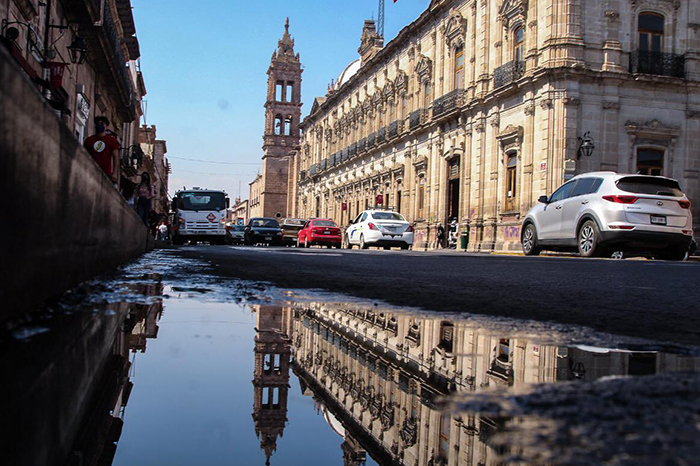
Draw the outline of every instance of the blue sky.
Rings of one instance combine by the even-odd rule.
[[[303,65],[302,85],[303,117],[307,114],[315,96],[325,95],[328,83],[349,63],[356,58],[364,19],[377,16],[378,0],[205,0],[198,2],[163,0],[132,0],[141,52],[141,64],[148,92],[146,122],[157,126],[157,137],[167,141],[168,154],[173,170],[170,180],[171,196],[178,188],[196,186],[226,190],[234,199],[240,190],[242,198],[247,198],[249,183],[261,167],[262,141],[267,72],[271,56],[284,30],[285,17],[290,17],[290,30]],[[430,0],[386,0],[385,38],[387,42],[425,10]],[[201,163],[182,159],[197,159],[224,163]]]

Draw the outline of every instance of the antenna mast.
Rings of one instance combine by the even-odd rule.
[[[384,28],[385,6],[385,0],[378,0],[379,4],[378,7],[378,11],[377,32],[379,36],[384,37]]]

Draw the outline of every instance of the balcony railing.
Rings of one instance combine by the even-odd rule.
[[[466,91],[462,89],[456,89],[433,101],[433,117],[437,117],[456,109],[464,105],[466,93]]]
[[[422,109],[421,111],[420,109],[410,113],[409,118],[409,127],[411,131],[421,125],[421,117]]]
[[[366,147],[366,140],[367,139],[363,138],[358,141],[357,149],[358,153],[361,153],[365,151]]]
[[[685,56],[677,54],[636,50],[630,54],[630,72],[634,73],[685,78]]]
[[[349,152],[348,148],[344,149],[340,152],[339,153],[340,156],[342,161],[347,161],[350,155]]]
[[[327,167],[327,160],[325,159],[323,159],[320,164],[320,170],[322,171],[326,169]]]
[[[398,121],[394,121],[389,124],[388,129],[388,138],[393,138],[397,136],[398,134],[399,123]]]
[[[367,141],[367,143],[368,149],[373,148],[376,142],[376,133],[372,133],[368,136]]]
[[[523,76],[526,70],[525,62],[521,61],[511,61],[494,70],[494,88],[496,89],[509,84]]]
[[[377,144],[382,144],[386,139],[386,127],[381,127],[377,132],[377,136],[376,138]]]
[[[116,78],[117,86],[121,95],[124,106],[129,113],[129,117],[137,118],[136,102],[134,96],[134,91],[133,84],[126,67],[127,60],[122,53],[120,42],[116,27],[109,8],[104,8],[103,13],[103,27],[107,40],[109,50],[107,59],[112,61],[117,74]]]
[[[357,151],[357,143],[354,143],[349,146],[349,155],[352,156],[356,155]]]
[[[313,176],[317,174],[318,170],[318,168],[317,164],[314,164],[310,166],[308,171],[309,175],[309,176]]]
[[[336,163],[336,155],[334,154],[328,158],[328,162],[327,165],[329,168],[335,165]]]

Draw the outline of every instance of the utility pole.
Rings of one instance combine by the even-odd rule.
[[[384,37],[384,28],[385,6],[385,0],[378,0],[379,3],[378,8],[378,20],[377,31],[379,36]]]

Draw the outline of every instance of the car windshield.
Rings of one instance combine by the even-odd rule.
[[[279,228],[279,225],[277,221],[273,219],[255,219],[251,220],[251,227],[264,228]]]
[[[663,178],[658,178],[643,176],[624,177],[616,182],[617,186],[620,190],[637,194],[657,195],[679,197],[684,196],[677,181]]]
[[[244,228],[246,228],[242,225],[237,225],[232,228],[233,231],[244,231]]]
[[[313,226],[322,227],[335,227],[337,226],[334,221],[324,220],[317,220],[313,221]]]
[[[373,214],[372,212],[372,217],[376,220],[388,220],[405,221],[405,218],[401,215],[397,213],[393,212],[374,212]]]
[[[179,194],[178,209],[189,211],[193,210],[197,211],[204,210],[223,210],[225,207],[225,193],[209,192],[184,192]]]

